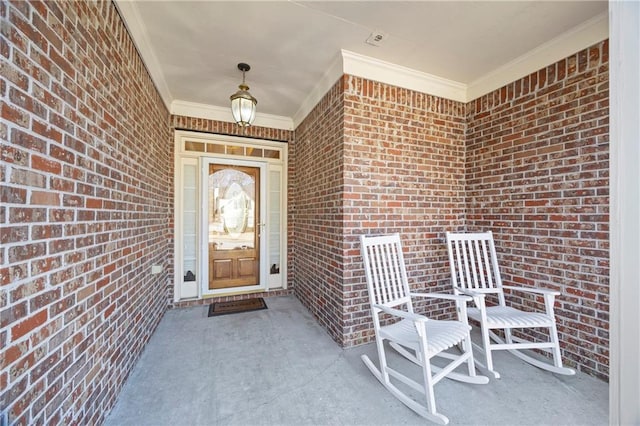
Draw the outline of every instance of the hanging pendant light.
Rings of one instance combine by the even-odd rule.
[[[245,72],[250,71],[250,66],[245,63],[240,63],[236,66],[243,72],[243,79],[238,91],[230,96],[231,104],[231,111],[234,119],[237,124],[242,127],[247,127],[251,125],[255,118],[257,100],[248,92],[249,88],[245,83]]]

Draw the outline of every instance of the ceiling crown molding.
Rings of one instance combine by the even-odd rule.
[[[604,12],[581,24],[500,67],[479,79],[469,84],[466,90],[466,98],[468,102],[484,95],[570,56],[609,37],[608,13]]]
[[[436,76],[345,50],[341,50],[339,54],[325,73],[305,99],[293,118],[294,126],[297,127],[319,102],[341,76],[346,74],[405,88],[449,99],[466,102],[466,85]]]
[[[336,57],[324,74],[304,100],[298,110],[294,115],[293,120],[294,125],[297,129],[298,126],[315,107],[336,82],[343,74],[343,60],[341,52]]]
[[[386,62],[342,49],[340,54],[300,107],[293,119],[296,128],[341,75],[348,74],[460,102],[468,102],[506,85],[608,38],[609,34],[608,23],[608,13],[605,12],[579,25],[468,85]]]
[[[170,105],[173,99],[159,62],[151,46],[145,26],[134,1],[116,0],[114,2],[133,41],[145,66],[151,77],[167,109],[170,109]]]
[[[609,37],[608,13],[604,12],[495,70],[483,77],[468,84],[458,82],[345,50],[341,50],[333,62],[302,103],[292,118],[258,113],[254,125],[287,130],[294,130],[313,109],[340,77],[347,74],[460,102],[468,102],[576,53]],[[173,114],[184,115],[200,118],[234,122],[229,107],[201,104],[173,99],[159,62],[152,48],[143,21],[140,16],[135,2],[124,0],[115,0],[114,2],[139,52],[141,57],[167,108]]]
[[[466,85],[458,82],[419,71],[345,50],[342,50],[343,68],[344,73],[420,92],[425,93],[452,100],[466,102]]]
[[[234,122],[230,107],[223,107],[177,100],[172,101],[169,109],[171,114],[197,118],[227,122]],[[251,126],[267,127],[284,130],[294,130],[294,125],[293,120],[288,117],[266,114],[256,113],[256,117]]]

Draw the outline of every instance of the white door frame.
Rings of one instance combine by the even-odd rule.
[[[266,256],[267,248],[266,244],[267,239],[261,229],[266,222],[267,206],[267,190],[266,181],[267,163],[260,161],[242,160],[204,156],[199,158],[200,192],[200,228],[199,249],[201,262],[199,272],[202,279],[200,283],[200,292],[203,297],[234,293],[253,292],[260,292],[267,290],[267,267]],[[210,290],[208,280],[209,274],[208,249],[208,172],[210,164],[215,164],[258,168],[260,172],[259,221],[259,225],[255,232],[262,234],[259,239],[259,262],[258,285]]]
[[[273,141],[204,133],[182,130],[175,130],[174,205],[174,302],[200,299],[224,294],[229,295],[241,292],[238,288],[230,288],[223,292],[204,290],[202,240],[202,208],[207,205],[203,202],[202,164],[205,158],[219,164],[248,164],[252,167],[261,166],[261,217],[260,223],[267,223],[262,230],[261,247],[260,288],[251,285],[251,292],[287,289],[287,257],[288,249],[287,198],[288,178],[287,173],[288,147],[286,142]],[[185,241],[185,207],[188,203],[195,210],[189,213],[197,216],[191,223],[195,224],[189,232],[198,238],[191,236],[189,241]],[[190,169],[195,175],[195,188],[185,188],[185,170]],[[196,274],[195,280],[186,281],[186,261]],[[276,273],[270,272],[269,267],[275,262],[279,267]],[[194,195],[187,199],[187,189]],[[187,261],[187,253],[191,253]]]

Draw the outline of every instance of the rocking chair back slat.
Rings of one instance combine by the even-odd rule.
[[[452,281],[455,286],[464,289],[478,291],[484,293],[502,293],[502,287],[495,250],[492,246],[493,242],[489,232],[487,238],[478,238],[478,235],[468,234],[469,238],[464,235],[459,235],[454,239],[448,240],[449,248],[450,263],[453,267]]]
[[[393,242],[385,242],[389,237],[372,237],[363,242],[363,249],[366,251],[367,255],[364,259],[369,289],[368,289],[372,299],[370,303],[391,306],[395,306],[404,303],[409,296],[409,292],[406,275],[403,267],[404,261],[402,251],[397,249],[397,245]]]

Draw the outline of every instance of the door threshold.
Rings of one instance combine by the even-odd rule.
[[[237,291],[233,291],[217,293],[213,294],[206,294],[202,296],[202,299],[207,299],[219,297],[225,297],[232,296],[249,294],[258,293],[266,293],[267,291],[266,289],[262,288],[261,289]]]

